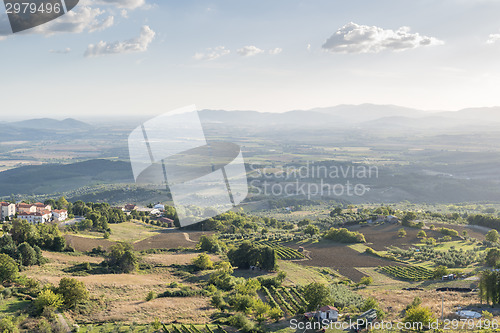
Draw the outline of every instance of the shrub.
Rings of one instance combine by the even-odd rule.
[[[0,256],[0,283],[13,281],[17,276],[18,272],[18,267],[16,263],[11,257],[6,254],[1,253]]]
[[[155,292],[153,291],[149,291],[146,297],[146,301],[150,301],[156,298],[157,296]]]
[[[202,253],[192,260],[192,264],[198,269],[201,270],[205,270],[212,269],[213,267],[213,263],[209,256],[206,254]]]
[[[77,305],[75,304],[81,303],[89,299],[89,293],[83,282],[77,280],[73,278],[68,278],[66,277],[61,279],[59,283],[59,287],[57,288],[57,292],[62,295],[64,303],[67,307],[73,307]]]
[[[41,291],[39,295],[35,300],[34,303],[39,312],[43,312],[46,308],[51,308],[55,310],[61,307],[63,303],[63,299],[61,295],[59,294],[55,294],[52,290],[48,289],[44,289],[46,290]]]
[[[365,243],[366,241],[364,235],[358,232],[352,232],[345,228],[335,229],[337,228],[331,228],[330,230],[325,233],[323,237],[337,242],[346,243]]]

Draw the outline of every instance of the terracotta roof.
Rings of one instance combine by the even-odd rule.
[[[33,204],[38,207],[44,207],[48,206],[42,203],[38,202],[38,203]]]
[[[333,306],[327,305],[328,306],[324,306],[320,308],[320,311],[325,312],[331,310],[337,311],[338,313],[338,309]]]
[[[0,202],[0,206],[7,206],[11,205],[11,203],[5,202]]]
[[[55,212],[59,214],[62,213],[67,213],[67,210],[53,210],[53,212]]]
[[[33,206],[32,204],[20,203],[16,205],[19,207],[25,208],[29,208]]]

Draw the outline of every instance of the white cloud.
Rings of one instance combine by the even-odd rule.
[[[244,46],[244,47],[237,50],[237,53],[242,56],[248,56],[246,57],[254,56],[256,55],[264,52],[264,50],[260,49],[255,46]]]
[[[91,44],[88,47],[85,53],[85,57],[91,57],[104,55],[124,53],[143,52],[147,51],[148,47],[153,40],[156,33],[148,26],[144,26],[141,28],[141,32],[139,36],[125,41],[119,41],[110,43],[102,41],[95,45]]]
[[[227,49],[223,46],[219,46],[214,48],[209,48],[205,51],[207,52],[200,53],[196,53],[193,57],[194,59],[199,60],[214,60],[230,53],[231,51]]]
[[[76,33],[81,33],[85,31],[91,32],[103,30],[112,26],[114,22],[114,16],[108,16],[103,19],[99,18],[107,12],[98,8],[93,8],[86,6],[81,7],[77,7],[73,10],[55,20],[26,31],[26,33],[36,33],[50,35],[63,32]]]
[[[499,41],[500,41],[500,34],[490,34],[488,40],[485,42],[488,44],[494,44]]]
[[[71,52],[71,48],[66,48],[62,50],[52,50],[54,49],[49,50],[49,53],[62,54],[67,54]]]
[[[402,27],[395,31],[374,26],[359,25],[352,22],[345,25],[335,33],[323,44],[323,48],[332,52],[339,53],[377,53],[385,50],[400,51],[426,46],[443,44],[443,42],[433,37],[422,36],[418,33],[410,33],[410,27]]]
[[[280,48],[276,48],[269,50],[269,54],[274,55],[276,55],[282,52],[282,49]]]
[[[130,9],[134,9],[145,6],[146,3],[145,0],[96,0],[97,5],[98,4],[107,5],[113,5],[119,8]]]

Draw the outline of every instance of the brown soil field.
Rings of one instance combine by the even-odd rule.
[[[304,246],[305,250],[309,251],[310,260],[306,260],[296,261],[296,263],[309,266],[330,267],[338,271],[341,275],[345,276],[354,281],[358,281],[366,275],[355,268],[356,267],[372,267],[392,265],[399,265],[397,262],[391,261],[360,253],[350,248],[345,244],[334,243],[329,241],[323,241],[319,243]]]
[[[195,231],[191,232],[175,231],[168,230],[168,231],[162,233],[134,243],[134,247],[136,250],[159,249],[177,248],[179,247],[194,248],[196,244],[202,235],[210,235],[214,232],[207,232]]]
[[[68,245],[72,246],[76,250],[81,252],[90,251],[94,248],[100,246],[106,250],[112,246],[114,242],[104,239],[102,239],[87,237],[65,234],[64,236]]]
[[[210,235],[214,233],[210,232],[202,232],[198,231],[190,232],[186,232],[174,230],[167,230],[159,234],[134,243],[134,249],[139,251],[151,249],[163,249],[183,247],[188,248],[194,248],[202,235]],[[89,251],[99,246],[106,250],[110,248],[115,243],[109,240],[66,234],[64,236],[68,244],[72,246],[76,250],[82,252]]]

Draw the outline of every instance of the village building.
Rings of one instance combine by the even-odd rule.
[[[4,202],[0,202],[0,218],[3,222],[7,217],[10,218],[11,218],[15,216],[16,212],[16,205],[12,203]]]

